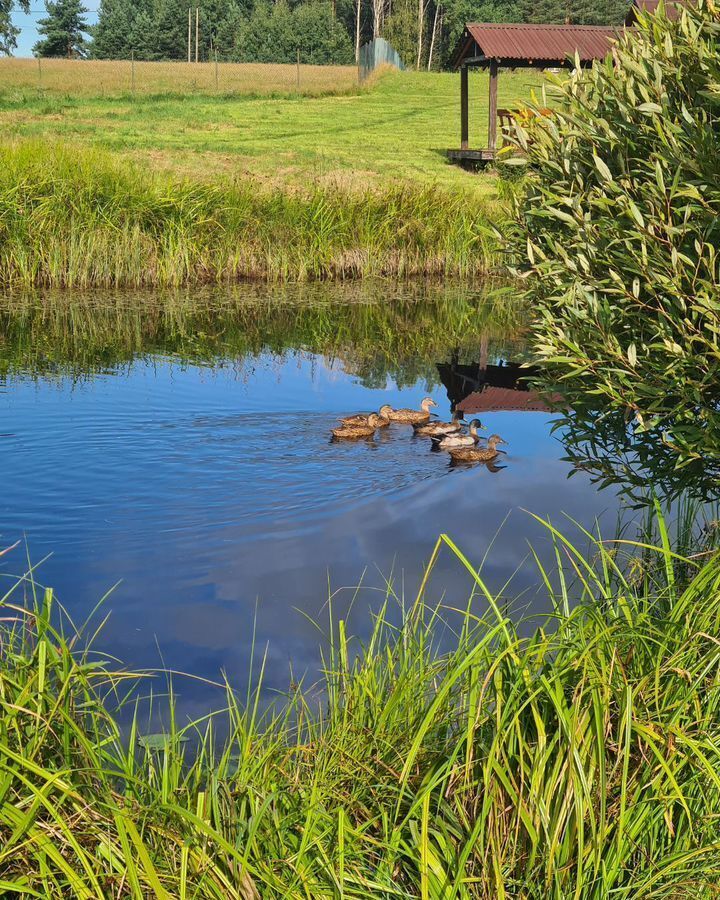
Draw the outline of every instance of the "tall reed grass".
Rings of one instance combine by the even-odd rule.
[[[264,187],[254,180],[235,177],[203,183],[145,172],[102,151],[30,141],[0,147],[0,285],[77,287],[163,285],[248,278],[305,280],[369,276],[470,275],[486,272],[495,261],[495,242],[490,223],[499,213],[490,202],[485,209],[469,205],[463,195],[425,186],[399,185],[373,189],[346,185],[310,184],[303,191]]]
[[[534,628],[518,627],[450,537],[439,539],[428,570],[447,551],[475,578],[475,602],[456,610],[427,605],[423,589],[397,622],[391,590],[364,646],[351,639],[342,621],[333,622],[320,684],[294,686],[282,702],[263,710],[261,684],[240,700],[228,687],[225,710],[216,717],[182,726],[173,714],[172,689],[165,735],[141,735],[138,693],[131,674],[83,649],[87,634],[62,629],[50,590],[26,604],[15,602],[20,586],[2,601],[0,683],[0,885],[6,896],[56,898],[387,898],[568,900],[717,897],[720,863],[720,559],[713,554],[681,557],[661,519],[657,545],[588,539],[588,548],[576,546],[548,524],[557,554],[557,570],[539,569],[538,583],[551,597],[556,614]],[[137,709],[127,733],[121,730],[113,709],[127,703]]]

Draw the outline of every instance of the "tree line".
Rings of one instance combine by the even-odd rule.
[[[615,24],[624,21],[628,0],[194,0],[203,5],[188,7],[187,0],[101,0],[97,24],[89,26],[83,0],[46,0],[47,16],[39,22],[40,39],[33,49],[36,55],[106,59],[187,60],[189,30],[191,58],[195,59],[196,16],[199,59],[241,62],[293,62],[299,50],[302,62],[321,64],[351,64],[357,60],[360,45],[376,37],[385,37],[398,51],[406,66],[416,68],[445,68],[467,21],[592,24]],[[0,0],[0,52],[11,52],[16,43],[11,17],[13,0]],[[21,0],[20,7],[27,9],[27,0]]]

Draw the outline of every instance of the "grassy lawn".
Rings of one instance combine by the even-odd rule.
[[[483,275],[500,263],[494,227],[505,219],[492,173],[470,173],[447,163],[445,149],[459,145],[459,77],[454,74],[386,72],[365,86],[323,95],[192,92],[159,95],[83,93],[3,87],[0,91],[0,214],[4,228],[0,257],[0,283],[26,286],[145,286],[243,278],[282,279]],[[487,121],[487,75],[472,74],[471,145],[484,146]],[[542,82],[537,73],[501,76],[499,106],[521,105]]]
[[[271,184],[305,185],[308,180],[337,180],[348,186],[364,186],[402,179],[466,189],[480,194],[492,191],[493,177],[468,173],[446,162],[444,149],[459,145],[459,77],[453,73],[388,73],[360,91],[327,96],[299,96],[217,95],[213,93],[155,96],[94,96],[4,87],[0,92],[0,125],[6,138],[30,137],[96,145],[160,169],[194,177],[211,175],[252,176]],[[499,106],[522,103],[543,83],[539,73],[526,72],[502,73],[499,84]],[[481,147],[485,139],[487,111],[487,75],[474,72],[471,78],[471,145]]]

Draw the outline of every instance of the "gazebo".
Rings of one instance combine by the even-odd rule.
[[[500,68],[529,68],[542,69],[574,66],[577,57],[581,66],[590,65],[593,61],[605,58],[619,32],[617,27],[595,26],[471,23],[466,25],[453,59],[454,68],[460,69],[461,83],[461,122],[460,149],[447,150],[451,161],[481,163],[494,161],[497,153],[497,123],[498,117],[497,96],[498,74]],[[470,149],[469,136],[469,88],[468,76],[470,67],[488,68],[489,74],[488,146],[481,149]]]

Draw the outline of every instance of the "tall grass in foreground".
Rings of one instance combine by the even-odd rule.
[[[29,142],[0,147],[0,285],[69,287],[165,285],[250,278],[307,280],[311,279],[485,273],[495,260],[495,241],[489,224],[499,213],[493,206],[471,208],[462,194],[408,184],[377,189],[312,183],[303,191],[264,187],[252,179],[231,176],[204,183],[148,173],[97,150]]]
[[[213,719],[181,727],[173,718],[166,736],[141,737],[137,718],[124,739],[110,710],[115,702],[132,703],[131,676],[81,649],[81,637],[56,631],[51,591],[28,609],[4,598],[0,679],[0,886],[7,896],[61,897],[260,898],[585,898],[716,897],[720,871],[720,563],[717,556],[678,557],[661,522],[658,547],[592,540],[588,555],[552,529],[559,570],[539,569],[539,581],[550,594],[557,613],[525,638],[451,539],[442,536],[429,563],[448,550],[472,573],[488,615],[428,607],[421,594],[394,626],[387,601],[366,644],[360,647],[335,623],[322,682],[313,689],[295,688],[283,703],[261,714],[259,687],[242,702],[228,689],[226,710]],[[460,617],[449,647],[446,618]]]

